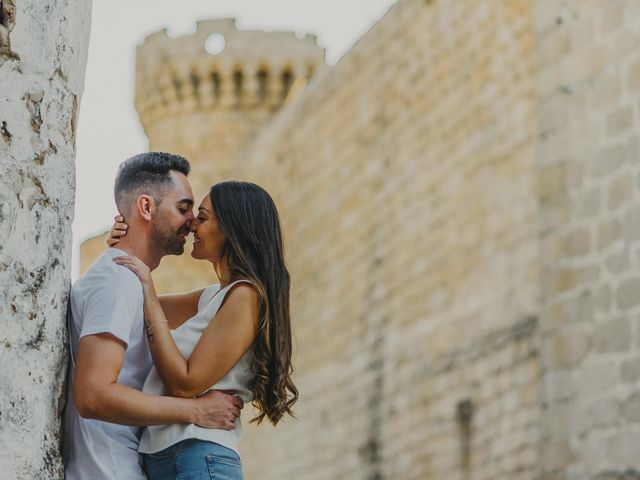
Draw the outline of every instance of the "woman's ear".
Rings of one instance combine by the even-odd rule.
[[[156,208],[155,201],[153,197],[149,195],[144,194],[137,197],[136,202],[136,208],[138,212],[143,219],[150,222],[155,214]]]

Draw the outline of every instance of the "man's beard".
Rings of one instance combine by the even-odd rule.
[[[185,240],[180,236],[183,234],[188,237],[189,229],[185,224],[176,232],[171,232],[167,230],[161,230],[154,228],[155,243],[160,247],[165,255],[180,255],[184,253],[184,248]]]

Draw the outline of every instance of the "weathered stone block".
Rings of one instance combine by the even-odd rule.
[[[633,124],[633,107],[625,106],[608,115],[607,120],[607,133],[610,135],[616,135],[629,129]]]
[[[577,390],[579,394],[585,397],[605,391],[607,391],[617,384],[618,380],[618,369],[613,361],[609,362],[601,361],[585,361],[577,369],[575,380],[577,384]]]
[[[555,345],[558,361],[561,366],[569,366],[577,363],[581,361],[589,351],[591,342],[590,335],[588,331],[581,329],[573,329],[570,331],[561,333],[556,337]]]
[[[631,308],[640,303],[640,279],[636,278],[632,278],[622,282],[618,288],[616,293],[617,299],[617,304],[620,309],[626,310]]]
[[[621,377],[625,382],[634,383],[640,380],[640,358],[636,358],[638,359],[629,360],[622,363],[621,368]]]
[[[640,62],[638,61],[630,65],[627,74],[627,87],[630,92],[635,92],[640,91]]]
[[[618,29],[623,25],[624,19],[625,6],[623,2],[613,2],[605,5],[600,17],[600,33],[605,34]]]
[[[634,206],[630,208],[625,217],[623,230],[624,238],[626,242],[632,242],[640,239],[640,206]]]
[[[596,323],[594,334],[595,344],[595,351],[601,353],[621,352],[629,350],[631,343],[631,327],[628,319],[623,318]]]
[[[617,171],[626,160],[626,156],[624,147],[620,145],[615,145],[615,146],[599,149],[597,153],[590,159],[590,174],[595,177],[605,176],[613,172]]]
[[[606,396],[589,403],[586,407],[582,421],[578,424],[576,433],[580,435],[590,431],[597,431],[597,429],[610,427],[619,424],[621,417],[621,404],[617,399]]]
[[[589,254],[591,243],[591,233],[589,228],[582,227],[571,231],[566,235],[565,251],[568,256],[583,256]]]
[[[605,263],[608,272],[617,275],[621,274],[627,271],[631,268],[631,260],[628,249],[624,248],[622,251],[613,253],[606,258]]]
[[[598,187],[594,187],[585,191],[584,191],[579,194],[578,208],[580,216],[594,218],[601,210],[603,201],[602,200],[602,190]]]
[[[614,220],[604,220],[598,225],[597,236],[597,244],[599,251],[604,249],[621,238],[622,232],[622,225],[618,220],[612,219]]]
[[[609,210],[615,209],[622,204],[632,199],[634,194],[635,187],[632,176],[627,174],[623,174],[614,180],[609,184],[608,193],[607,206]]]
[[[640,393],[634,393],[622,402],[622,406],[623,416],[626,421],[636,423],[640,423]]]
[[[620,465],[621,469],[636,465],[638,460],[638,451],[640,451],[640,433],[622,430],[614,434],[612,438],[608,439],[606,443],[607,463],[616,465]]]

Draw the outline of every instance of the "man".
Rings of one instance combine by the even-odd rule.
[[[118,211],[128,220],[129,232],[116,247],[105,251],[71,290],[69,317],[71,360],[68,399],[64,422],[65,478],[69,480],[141,480],[146,478],[140,466],[137,450],[142,426],[177,423],[195,423],[204,427],[232,429],[243,405],[236,397],[220,392],[212,392],[196,399],[175,398],[146,395],[140,391],[151,366],[151,360],[143,329],[143,295],[141,285],[134,273],[112,261],[113,257],[126,254],[138,256],[153,271],[165,255],[182,253],[193,215],[193,195],[187,177],[190,167],[186,159],[176,155],[153,152],[133,156],[121,165],[116,179],[114,191]]]

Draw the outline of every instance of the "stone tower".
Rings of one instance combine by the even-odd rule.
[[[298,94],[318,68],[324,65],[324,50],[317,45],[315,37],[310,35],[300,38],[289,32],[240,31],[236,28],[234,19],[216,19],[198,22],[195,34],[171,39],[164,30],[148,36],[137,50],[136,91],[136,106],[143,127],[149,139],[149,149],[182,154],[191,161],[193,167],[191,181],[197,198],[207,192],[210,185],[221,180],[239,177],[242,167],[241,152],[282,107]],[[219,51],[213,55],[204,48],[212,37],[218,41]]]

